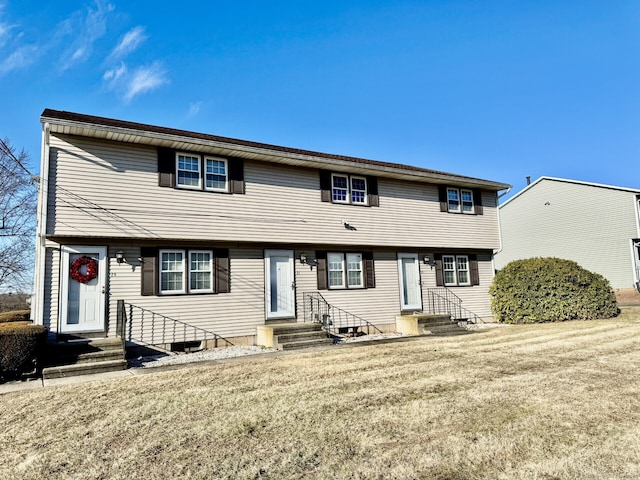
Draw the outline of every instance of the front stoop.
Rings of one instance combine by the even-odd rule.
[[[396,331],[405,335],[415,336],[416,335],[431,335],[438,336],[459,335],[469,333],[465,328],[460,326],[457,321],[452,320],[449,315],[423,314],[413,314],[411,315],[404,315],[396,316]]]
[[[47,343],[46,353],[42,374],[44,380],[49,379],[108,372],[126,369],[125,350],[123,341],[117,338],[103,338],[99,339],[84,339],[68,342]]]
[[[321,325],[317,323],[284,323],[257,326],[257,344],[263,346],[280,350],[286,350],[301,349],[330,344],[333,342],[322,329]]]

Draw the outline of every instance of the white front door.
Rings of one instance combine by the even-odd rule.
[[[420,276],[418,258],[418,254],[398,253],[398,263],[400,286],[401,310],[422,310],[421,286],[420,281]]]
[[[106,253],[106,247],[84,246],[62,246],[61,251],[61,289],[60,314],[60,333],[88,332],[105,331]]]
[[[265,294],[266,308],[266,319],[291,318],[295,318],[295,294],[294,271],[294,252],[291,250],[265,250],[265,278],[266,290]]]

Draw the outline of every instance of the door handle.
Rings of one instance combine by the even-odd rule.
[[[296,282],[294,281],[293,283],[292,281],[291,288],[295,290],[296,288]]]
[[[101,289],[102,294],[105,294],[106,290],[105,291],[105,286],[103,285]]]

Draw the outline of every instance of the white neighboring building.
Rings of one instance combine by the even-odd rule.
[[[557,257],[575,261],[583,267],[606,277],[613,288],[619,291],[638,288],[640,279],[640,189],[636,189],[549,177],[541,177],[499,206],[502,240],[502,249],[495,257],[495,269],[500,269],[513,260],[535,257]]]

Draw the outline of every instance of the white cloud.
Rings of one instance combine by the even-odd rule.
[[[125,64],[121,63],[120,65],[109,70],[107,70],[103,76],[103,80],[107,81],[113,84],[126,74],[127,68]]]
[[[25,45],[18,48],[0,63],[0,76],[1,76],[11,71],[23,68],[35,62],[39,56],[39,50],[37,46],[33,45]]]
[[[116,8],[105,0],[95,0],[94,5],[94,9],[90,6],[86,8],[86,12],[79,11],[75,12],[68,18],[58,25],[55,35],[56,38],[73,37],[69,43],[69,45],[63,52],[60,57],[59,64],[59,70],[64,71],[90,58],[95,41],[104,36],[107,31],[107,24],[108,14]]]
[[[190,103],[188,112],[187,116],[189,117],[193,117],[197,115],[201,109],[203,105],[204,104],[200,101],[198,102],[194,102]]]
[[[169,82],[165,70],[159,62],[154,62],[152,65],[141,67],[135,70],[127,84],[126,91],[124,95],[124,100],[128,102],[138,95],[155,89]]]
[[[148,37],[145,33],[144,28],[140,26],[137,26],[125,34],[121,39],[117,46],[113,50],[109,57],[112,59],[118,59],[124,57],[139,47]]]

